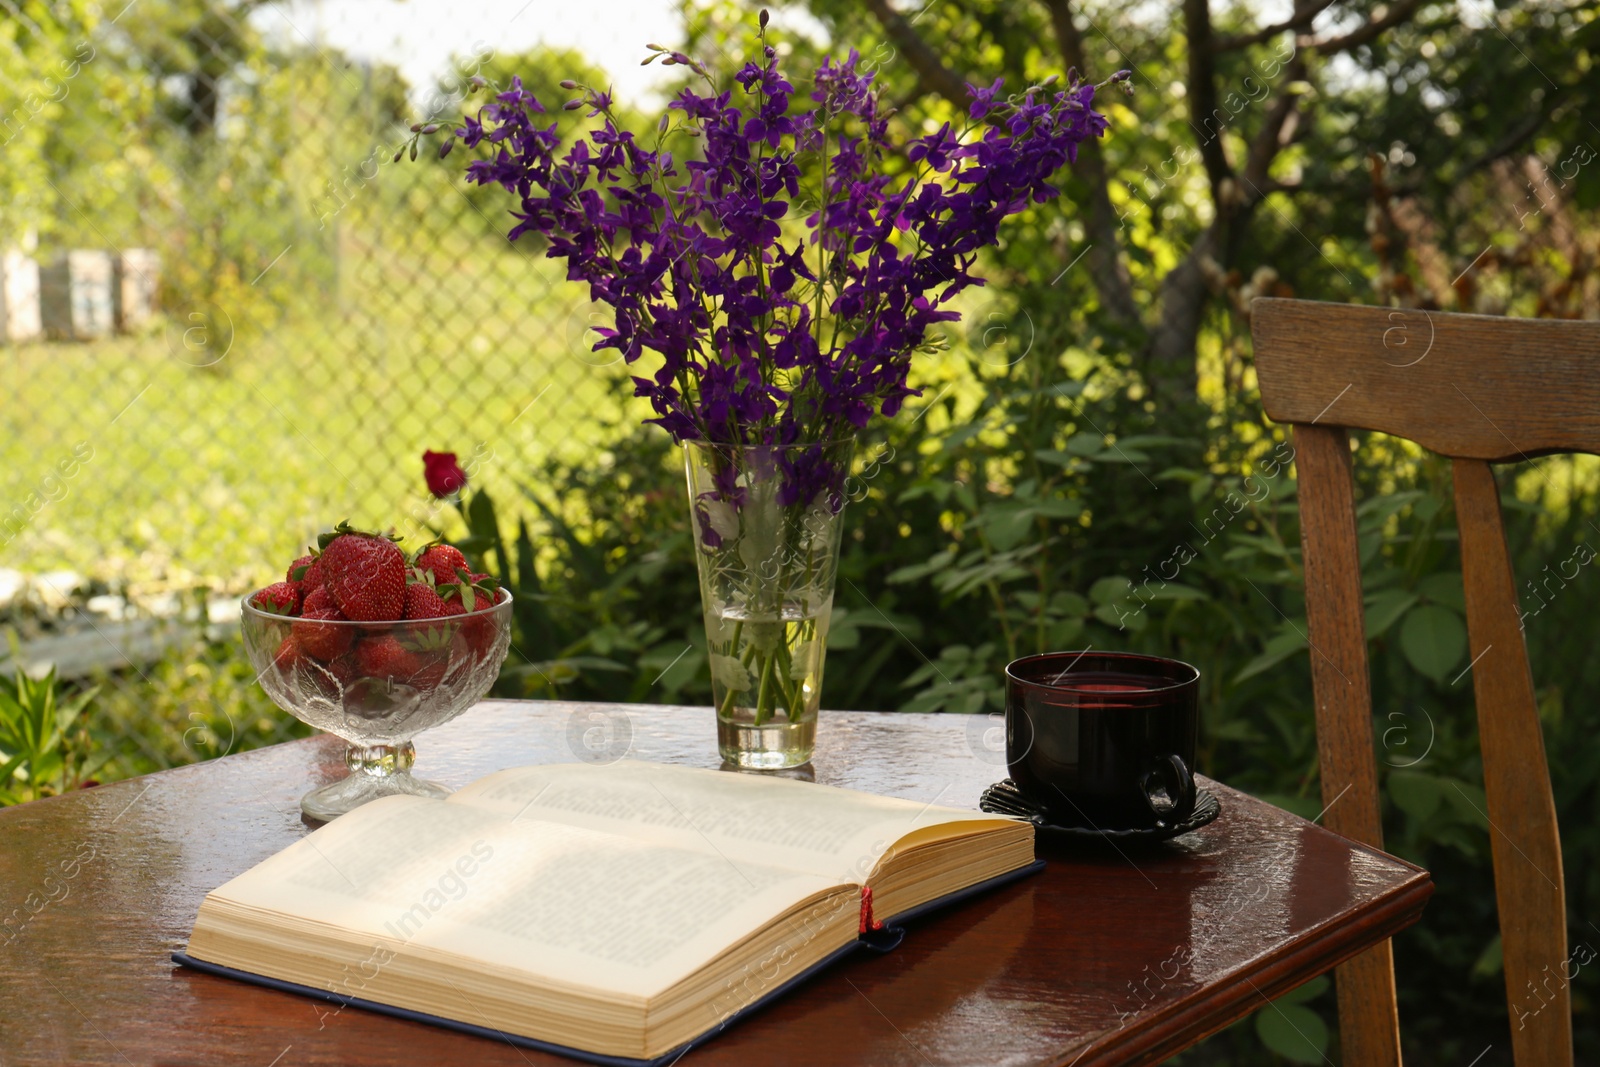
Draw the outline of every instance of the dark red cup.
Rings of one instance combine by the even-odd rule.
[[[1180,661],[1138,654],[1088,651],[1051,653],[1021,658],[1006,666],[1006,749],[1010,775],[1024,797],[1039,807],[1054,824],[1108,830],[1158,828],[1179,823],[1194,810],[1196,790],[1192,772],[1198,733],[1198,669]]]

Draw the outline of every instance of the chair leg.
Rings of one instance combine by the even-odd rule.
[[[1495,885],[1514,1058],[1517,1067],[1572,1067],[1573,1055],[1563,863],[1558,824],[1543,739],[1494,474],[1486,462],[1455,459],[1453,468],[1473,675]]]
[[[1400,1067],[1401,1056],[1391,942],[1387,940],[1340,966],[1335,970],[1343,1064],[1347,1067]]]

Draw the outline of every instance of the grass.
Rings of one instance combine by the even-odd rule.
[[[616,413],[628,391],[615,366],[596,366],[581,335],[591,312],[583,288],[558,280],[558,265],[514,251],[483,250],[460,236],[417,251],[347,231],[337,242],[338,281],[333,291],[305,301],[311,311],[267,328],[248,304],[190,323],[176,313],[145,335],[81,343],[39,343],[0,349],[7,404],[0,415],[0,565],[34,573],[61,567],[129,584],[238,586],[258,580],[292,559],[311,536],[342,518],[415,535],[440,516],[421,485],[422,450],[454,451],[471,464],[474,481],[510,500],[522,471],[544,450],[579,450],[600,445],[597,412]],[[76,448],[84,460],[70,478],[59,473]]]

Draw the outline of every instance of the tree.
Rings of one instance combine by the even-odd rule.
[[[849,42],[875,61],[879,77],[910,123],[966,109],[968,83],[987,84],[1000,73],[1014,89],[1069,68],[1097,81],[1121,66],[1133,69],[1138,90],[1109,141],[1081,154],[1067,190],[1083,232],[1071,251],[1082,254],[1093,299],[1088,326],[1138,353],[1138,369],[1165,413],[1192,407],[1198,396],[1197,347],[1207,315],[1229,306],[1220,297],[1263,264],[1288,277],[1300,266],[1299,292],[1348,299],[1364,295],[1351,262],[1372,263],[1364,220],[1373,189],[1368,152],[1415,160],[1396,193],[1448,223],[1479,211],[1484,199],[1461,196],[1468,183],[1539,142],[1548,148],[1599,135],[1581,116],[1600,86],[1587,54],[1599,29],[1591,4],[1553,2],[1507,5],[1463,26],[1452,4],[1405,0],[1388,3],[1302,0],[1280,21],[1263,22],[1248,3],[1215,10],[1209,0],[1181,0],[1164,19],[1144,5],[1053,0],[993,4],[972,0],[933,0],[899,8],[887,0],[812,0],[806,6],[835,42]],[[1594,174],[1579,172],[1580,185],[1590,202],[1600,193]],[[691,6],[691,24],[706,24],[706,9]],[[1012,250],[1036,257],[1039,247],[1018,241]],[[1460,256],[1463,267],[1482,246]]]

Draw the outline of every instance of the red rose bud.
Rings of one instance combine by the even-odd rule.
[[[467,483],[467,475],[459,464],[455,453],[425,451],[423,457],[425,479],[428,489],[435,497],[446,498],[458,493]]]

